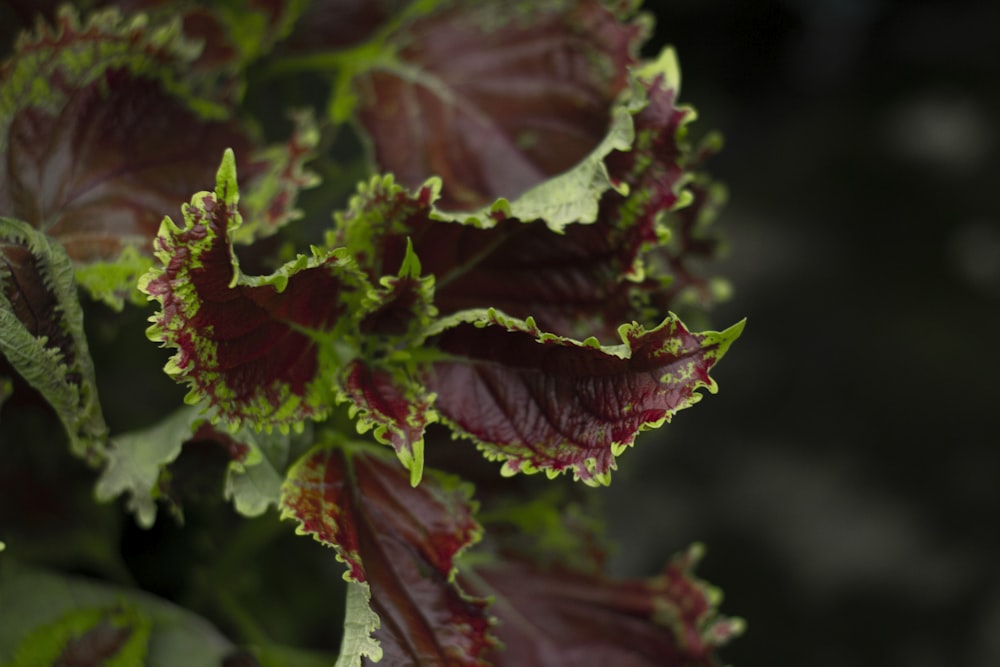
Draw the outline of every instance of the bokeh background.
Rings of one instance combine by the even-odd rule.
[[[667,555],[696,540],[709,547],[699,573],[725,591],[724,611],[747,618],[749,631],[723,653],[732,665],[983,667],[1000,664],[1000,442],[997,426],[1000,368],[995,341],[1000,324],[1000,3],[896,2],[873,0],[673,0],[645,4],[659,15],[656,42],[676,45],[683,73],[681,99],[699,109],[695,133],[718,127],[727,141],[710,170],[729,186],[730,202],[716,224],[729,240],[729,255],[721,267],[735,294],[711,316],[720,328],[747,316],[746,331],[714,373],[722,390],[625,454],[609,492],[618,571],[651,574]]]
[[[620,575],[652,575],[673,554],[698,541],[708,546],[699,574],[725,591],[724,612],[746,618],[749,630],[722,653],[735,667],[994,667],[1000,664],[1000,461],[998,428],[1000,364],[994,343],[1000,324],[1000,3],[867,0],[646,0],[659,21],[649,55],[668,42],[677,48],[683,73],[682,99],[700,112],[693,133],[722,130],[727,146],[708,166],[729,188],[731,201],[715,224],[730,248],[718,271],[732,283],[734,295],[711,314],[718,329],[747,316],[746,331],[714,373],[722,390],[623,454],[611,488],[594,492],[606,499],[611,535],[619,544],[611,566]],[[169,521],[140,532],[114,506],[93,506],[90,474],[38,439],[4,443],[0,483],[8,501],[0,510],[0,525],[11,525],[31,506],[39,560],[114,579],[92,563],[116,562],[119,547],[131,569],[119,575],[155,593],[210,612],[214,602],[180,597],[177,591],[205,591],[214,569],[177,569],[177,562],[226,562],[206,535],[227,534],[219,518],[191,507],[184,532]],[[101,374],[101,393],[128,386],[131,409],[112,426],[120,432],[148,423],[165,395],[178,402],[183,392],[159,374],[164,355],[141,336],[147,312],[129,314],[137,349],[125,353],[107,314],[87,319],[96,357],[123,357],[147,369],[151,382],[136,387],[132,365]],[[340,581],[340,566],[289,532],[265,550],[250,535],[233,554],[253,553],[257,565],[293,561],[331,587]],[[332,593],[307,614],[317,627],[290,627],[280,606],[254,605],[276,638],[330,635],[340,600]],[[252,590],[268,601],[290,589],[287,567],[275,566]],[[9,408],[4,425],[37,434],[45,419]],[[123,534],[120,546],[83,538],[97,531]],[[58,480],[62,495],[31,495],[44,480]],[[274,520],[259,543],[284,529]]]

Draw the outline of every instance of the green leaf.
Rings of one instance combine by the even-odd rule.
[[[51,573],[28,567],[8,558],[0,559],[0,646],[0,665],[12,661],[18,648],[34,632],[75,615],[86,616],[87,610],[132,609],[149,623],[148,653],[145,660],[105,663],[118,667],[141,665],[148,667],[219,667],[224,657],[233,650],[232,643],[204,619],[170,603],[139,591],[94,582],[89,579]],[[53,662],[32,662],[32,667]]]
[[[593,502],[584,506],[568,499],[565,487],[549,487],[544,492],[529,498],[518,495],[501,496],[489,510],[480,512],[479,517],[489,535],[492,548],[505,557],[517,560],[527,560],[540,566],[559,568],[589,574],[602,572],[611,548],[606,538],[598,509]],[[483,559],[483,554],[474,552],[467,557]]]
[[[347,582],[344,632],[339,656],[334,667],[361,667],[363,658],[367,658],[374,662],[382,661],[383,653],[379,642],[371,636],[380,626],[380,619],[370,606],[371,595],[368,583]]]
[[[215,430],[211,425],[214,420],[210,411],[206,413],[204,406],[192,406],[180,409],[156,425],[143,430],[114,437],[108,449],[105,468],[96,485],[96,497],[104,503],[124,493],[128,493],[127,506],[141,526],[149,528],[156,521],[156,500],[163,498],[161,488],[166,468],[181,456],[184,445],[196,441],[211,441],[226,449],[228,461],[222,493],[227,500],[231,500],[239,513],[249,517],[259,516],[279,500],[289,446],[289,436],[279,433],[258,433],[244,427],[233,433]]]
[[[135,665],[145,664],[151,630],[151,620],[137,608],[122,604],[103,608],[84,608],[73,610],[54,621],[34,630],[23,639],[16,650],[13,661],[4,667],[36,667],[42,665],[100,664],[106,667],[131,667]]]
[[[129,245],[124,247],[118,256],[109,260],[100,260],[85,264],[78,265],[75,272],[77,282],[93,299],[103,301],[116,311],[120,311],[126,302],[139,306],[146,302],[145,296],[137,290],[138,279],[152,267],[152,258],[141,253],[136,246]]]
[[[2,409],[4,402],[13,394],[13,381],[8,377],[0,376],[0,409]]]
[[[96,485],[95,495],[99,501],[107,502],[124,493],[128,494],[127,507],[135,516],[140,525],[148,528],[154,524],[156,516],[156,500],[159,496],[158,485],[163,467],[173,461],[180,455],[183,443],[190,438],[201,418],[197,408],[187,406],[177,411],[159,423],[145,429],[113,438],[107,452],[105,467]]]
[[[99,459],[106,442],[107,430],[99,404],[93,366],[88,347],[71,262],[61,247],[25,223],[0,216],[0,352],[17,372],[47,400],[66,429],[73,453],[95,463]]]
[[[243,458],[235,458],[228,464],[224,492],[225,498],[231,500],[239,513],[248,517],[260,516],[269,508],[279,504],[289,448],[289,435],[281,433],[259,433],[244,427],[237,434],[215,432],[215,438],[228,440],[248,450]]]

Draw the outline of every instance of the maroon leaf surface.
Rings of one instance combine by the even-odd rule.
[[[348,48],[366,40],[381,26],[408,4],[410,0],[313,0],[306,9],[284,47],[286,51],[298,54],[317,52]]]
[[[337,550],[337,557],[347,565],[346,579],[369,584],[372,608],[382,621],[374,636],[381,643],[385,665],[485,665],[482,656],[493,642],[487,631],[490,624],[485,601],[465,596],[454,581],[454,559],[462,550],[479,539],[481,529],[473,517],[474,507],[469,486],[437,471],[428,471],[419,487],[411,487],[408,473],[381,450],[359,445],[316,447],[292,467],[284,486],[281,504],[284,517],[294,518],[300,525],[298,530]]]
[[[324,415],[331,407],[333,390],[318,369],[331,346],[319,344],[318,337],[330,341],[338,324],[343,326],[367,287],[364,279],[344,253],[333,252],[298,258],[270,276],[253,278],[241,275],[234,259],[229,233],[241,224],[233,156],[228,152],[218,175],[216,193],[200,193],[185,207],[182,227],[166,218],[155,243],[159,265],[143,278],[139,288],[162,305],[149,336],[179,350],[167,365],[167,372],[191,384],[190,400],[207,400],[223,419],[235,424],[245,421],[263,427],[288,425]]]
[[[547,569],[511,561],[480,566],[459,579],[475,594],[495,596],[491,609],[500,621],[495,632],[504,646],[488,655],[495,667],[546,667],[550,665],[572,665],[582,667],[719,667],[716,649],[743,630],[742,620],[722,617],[716,612],[720,595],[691,574],[699,552],[695,548],[670,562],[659,576],[648,579],[612,579],[601,575],[583,574],[558,567]]]
[[[181,80],[191,60],[191,45],[162,27],[127,21],[113,12],[96,14],[83,25],[72,12],[61,12],[56,27],[39,26],[37,33],[21,40],[13,58],[4,64],[0,84],[4,99],[0,106],[0,214],[22,219],[60,241],[76,263],[116,259],[125,246],[134,246],[147,255],[152,252],[151,242],[164,215],[174,215],[189,196],[212,182],[216,163],[225,148],[235,149],[248,194],[268,179],[280,180],[286,166],[296,165],[306,151],[295,139],[284,149],[260,158],[261,146],[240,122],[227,116],[233,111],[192,96]],[[254,202],[282,222],[288,217],[278,209],[291,207],[288,189],[273,188],[277,202]],[[302,175],[293,166],[287,176]]]
[[[358,429],[363,432],[373,428],[373,435],[378,441],[389,444],[394,448],[400,460],[411,473],[411,483],[415,486],[420,482],[423,468],[423,437],[426,426],[438,418],[432,408],[433,399],[421,386],[406,377],[381,368],[374,368],[360,360],[354,360],[348,364],[341,382],[342,390],[352,405],[352,417],[356,418]]]
[[[486,217],[455,218],[439,214],[433,181],[411,191],[388,178],[376,179],[362,188],[348,212],[338,217],[338,228],[330,243],[352,247],[371,279],[397,271],[410,242],[426,273],[435,275],[435,305],[443,316],[470,308],[494,307],[518,318],[532,317],[542,329],[561,335],[581,338],[593,335],[606,342],[615,341],[618,324],[635,318],[647,323],[659,321],[671,306],[676,295],[693,283],[690,258],[709,259],[715,247],[692,238],[692,219],[699,217],[701,198],[695,197],[696,206],[676,207],[685,203],[689,156],[685,126],[694,114],[675,103],[675,92],[658,79],[635,81],[637,95],[644,95],[632,109],[636,138],[631,151],[612,152],[605,158],[611,180],[625,185],[624,193],[608,188],[600,198],[597,220],[589,224],[569,224],[557,235],[541,220],[519,220],[497,207]]]
[[[562,335],[582,337],[595,334],[606,340],[614,335],[617,325],[631,316],[627,277],[641,246],[653,233],[636,225],[620,230],[613,227],[609,215],[590,225],[569,225],[563,234],[554,233],[543,221],[524,222],[498,214],[491,228],[435,218],[433,189],[427,184],[412,193],[387,179],[376,179],[354,200],[351,210],[339,217],[339,231],[332,241],[358,249],[357,255],[371,280],[399,271],[410,243],[425,273],[435,277],[434,304],[441,316],[472,308],[495,307],[514,317],[534,317],[541,328]]]
[[[631,152],[613,153],[608,159],[609,169],[630,186],[630,194],[624,198],[609,192],[602,202],[602,215],[617,221],[617,225],[645,231],[666,239],[658,243],[648,244],[641,255],[645,268],[643,281],[627,288],[648,303],[657,313],[675,309],[682,297],[690,294],[700,306],[709,306],[715,298],[704,265],[717,257],[719,246],[718,239],[707,236],[703,229],[712,219],[724,199],[724,190],[698,170],[717,148],[718,137],[711,136],[695,150],[687,142],[688,123],[695,117],[691,109],[676,104],[676,91],[668,86],[661,75],[642,82],[649,103],[634,116],[636,132],[635,146]]]
[[[164,215],[175,214],[186,199],[212,181],[218,156],[229,146],[245,157],[253,153],[250,140],[235,121],[204,121],[155,81],[135,77],[125,70],[109,71],[88,86],[68,93],[65,104],[55,114],[43,108],[25,108],[15,114],[9,126],[9,150],[0,172],[0,208],[13,216],[27,221],[63,243],[72,259],[82,262],[114,259],[126,245],[135,245],[146,253]],[[262,167],[243,164],[249,176]]]
[[[597,146],[607,131],[614,100],[626,85],[626,67],[634,62],[643,27],[624,23],[597,0],[569,0],[534,8],[517,3],[470,2],[454,3],[409,23],[388,39],[399,47],[397,63],[378,64],[354,80],[360,102],[358,117],[371,138],[380,170],[394,173],[401,183],[414,188],[435,174],[445,182],[440,207],[451,210],[469,210],[503,197],[511,199],[544,180],[573,166]]]
[[[447,356],[431,365],[424,382],[438,396],[434,407],[453,428],[475,440],[488,457],[504,461],[504,473],[546,471],[551,475],[571,470],[575,478],[592,483],[608,483],[617,455],[632,444],[638,431],[663,424],[677,411],[700,400],[699,387],[714,393],[716,385],[709,372],[742,330],[742,322],[723,332],[692,333],[674,316],[649,331],[638,325],[622,325],[620,346],[600,346],[595,339],[579,342],[541,332],[531,321],[523,322],[492,311],[463,320],[459,317],[429,343]]]

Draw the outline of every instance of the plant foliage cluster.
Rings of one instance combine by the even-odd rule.
[[[38,489],[14,493],[39,471],[0,463],[0,540],[0,664],[203,665],[718,665],[717,651],[741,626],[718,612],[718,593],[691,573],[701,551],[695,546],[648,579],[616,579],[605,572],[607,549],[586,487],[606,485],[639,432],[662,425],[717,386],[710,373],[743,328],[699,332],[681,321],[700,322],[723,285],[706,272],[719,244],[707,227],[725,194],[702,170],[719,141],[689,139],[694,110],[678,103],[680,76],[672,51],[642,59],[652,20],[629,0],[378,0],[167,2],[159,0],[90,1],[64,7],[50,2],[8,2],[6,12],[19,27],[0,70],[0,427],[8,454],[24,436],[23,416],[43,404],[88,472],[78,473],[99,501],[119,500],[145,529],[191,518],[209,500],[253,532],[224,532],[230,547],[201,585],[214,603],[176,605],[143,591],[97,526],[83,523],[59,537],[88,543],[92,561],[120,563],[88,579],[43,566],[14,520],[39,504]],[[166,375],[184,389],[171,405],[136,405],[154,378],[129,360],[136,312],[149,319],[143,346],[167,349]],[[341,572],[346,585],[332,587],[312,561],[267,567],[263,547],[292,532]],[[299,619],[335,595],[344,617],[314,619],[333,646],[269,628],[267,618]],[[268,613],[229,590],[236,572],[259,588],[272,578],[306,583],[267,600]],[[91,352],[111,340],[123,360]],[[42,437],[26,446],[60,457]]]

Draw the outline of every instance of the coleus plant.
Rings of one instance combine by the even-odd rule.
[[[0,396],[12,411],[20,394],[45,400],[64,428],[72,452],[95,468],[97,499],[122,498],[140,526],[153,527],[160,509],[184,517],[182,462],[207,445],[225,457],[225,475],[217,495],[248,521],[277,511],[295,531],[333,549],[347,583],[340,657],[315,658],[257,637],[212,635],[172,621],[179,611],[136,591],[60,578],[19,559],[16,540],[0,559],[0,611],[20,620],[0,633],[2,664],[137,664],[718,665],[717,649],[743,626],[718,612],[719,594],[692,574],[701,547],[691,547],[649,579],[619,579],[606,574],[606,545],[580,486],[604,486],[640,432],[658,427],[717,387],[710,373],[743,328],[693,332],[675,312],[701,319],[720,287],[704,270],[719,244],[705,229],[724,195],[701,169],[718,141],[690,142],[694,110],[677,102],[680,78],[672,50],[641,59],[652,21],[633,1],[580,0],[516,3],[463,0],[170,3],[154,0],[116,2],[7,3],[23,26],[0,71]],[[165,373],[186,388],[184,400],[140,428],[117,433],[105,420],[128,395],[100,395],[84,315],[108,308],[117,313],[149,307],[148,339],[169,350]],[[272,118],[268,90],[287,90],[319,82],[320,91],[281,122]],[[519,478],[543,472],[554,492],[525,497]],[[25,611],[32,591],[52,592],[51,603]],[[364,155],[344,157],[341,146],[352,138]],[[484,469],[467,452],[477,450],[493,464]],[[309,190],[333,194],[303,205]]]

